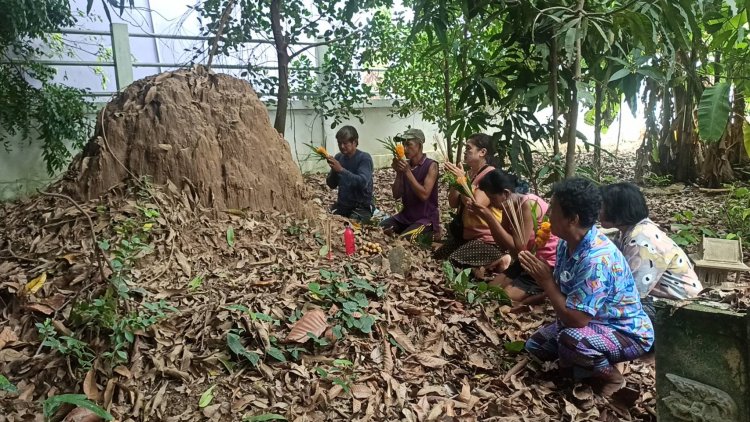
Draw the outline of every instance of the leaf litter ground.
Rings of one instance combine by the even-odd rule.
[[[342,221],[333,221],[334,260],[329,260],[320,252],[327,236],[323,205],[331,203],[335,194],[326,189],[322,174],[306,177],[321,219],[301,220],[278,213],[245,213],[239,210],[203,210],[189,191],[134,185],[111,190],[100,200],[80,205],[92,220],[97,239],[118,246],[125,236],[123,227],[137,225],[146,246],[135,249],[124,281],[132,299],[117,310],[119,317],[154,308],[152,324],[130,325],[131,338],[120,341],[126,360],[104,354],[112,351],[111,330],[82,325],[81,306],[104,296],[109,283],[102,281],[87,218],[71,202],[42,195],[0,207],[0,227],[3,233],[0,267],[0,369],[18,391],[0,391],[0,421],[42,420],[41,403],[47,397],[67,393],[83,393],[121,421],[266,420],[282,416],[290,421],[351,420],[462,421],[655,420],[654,373],[652,364],[636,361],[625,365],[626,380],[642,392],[634,406],[625,410],[594,395],[588,387],[559,379],[553,365],[531,362],[526,354],[508,351],[552,318],[551,308],[539,307],[526,314],[509,314],[509,308],[491,300],[468,305],[446,286],[441,263],[431,259],[427,249],[386,238],[378,229],[364,226],[357,239],[379,244],[384,252],[343,256]],[[63,354],[41,343],[38,325],[46,321],[55,338],[76,338],[86,343],[93,356]],[[714,207],[716,198],[692,192],[677,199],[651,201],[657,221],[668,222],[677,207],[699,200]],[[389,198],[390,170],[376,172],[378,208],[395,213],[398,205]],[[398,263],[404,275],[394,272],[387,256],[396,248],[406,252]],[[612,172],[622,170],[622,163],[604,159]],[[124,270],[107,267],[104,276],[110,279]],[[109,248],[106,256],[111,263],[117,252]]]

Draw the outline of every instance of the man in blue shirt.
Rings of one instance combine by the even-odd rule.
[[[331,209],[334,214],[361,221],[371,219],[373,212],[373,160],[368,153],[358,150],[358,134],[356,128],[346,125],[337,132],[336,137],[340,153],[326,159],[331,169],[326,179],[327,186],[332,189],[338,188],[338,197],[336,203],[332,205]]]

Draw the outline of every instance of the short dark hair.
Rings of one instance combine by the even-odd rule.
[[[496,169],[486,174],[480,181],[478,185],[478,188],[488,194],[499,194],[506,190],[514,192],[518,184],[518,180],[517,176],[505,172],[499,169]]]
[[[607,221],[611,222],[617,226],[631,226],[648,217],[649,213],[648,207],[644,196],[638,187],[632,183],[623,182],[602,186],[600,189],[602,198],[603,214]]]
[[[335,136],[336,136],[337,142],[350,141],[356,141],[358,144],[358,133],[355,127],[349,125],[345,125],[339,129]]]
[[[559,206],[564,216],[568,218],[572,218],[578,215],[580,227],[590,227],[596,222],[601,204],[601,195],[597,186],[590,180],[579,177],[566,179],[553,185],[552,190],[552,196],[554,200]]]

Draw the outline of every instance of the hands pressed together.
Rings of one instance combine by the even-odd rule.
[[[521,251],[518,256],[518,258],[523,269],[536,280],[540,287],[546,290],[547,286],[554,284],[554,281],[552,269],[546,262],[537,257],[529,251]]]
[[[391,166],[398,174],[402,174],[409,170],[409,165],[408,161],[401,159],[394,158]]]

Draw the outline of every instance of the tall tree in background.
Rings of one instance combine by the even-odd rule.
[[[360,16],[381,7],[391,6],[391,0],[380,0],[331,2],[315,1],[311,3],[300,0],[262,0],[254,2],[237,2],[233,0],[207,0],[196,7],[205,23],[202,30],[204,35],[215,36],[219,42],[213,44],[217,53],[232,56],[254,39],[273,41],[278,71],[277,76],[270,76],[260,70],[256,63],[248,63],[248,67],[262,86],[275,92],[276,113],[274,127],[283,135],[286,123],[288,106],[291,95],[290,80],[303,80],[302,85],[310,85],[311,63],[303,54],[316,46],[330,46],[324,60],[322,73],[311,78],[319,82],[314,96],[318,96],[317,104],[329,111],[329,115],[336,119],[350,114],[357,116],[362,112],[353,105],[369,100],[372,94],[368,86],[360,82],[359,73],[353,70],[362,46],[368,39],[362,35],[368,31],[368,23],[355,23]],[[301,66],[296,76],[292,65],[296,59]]]
[[[27,143],[36,138],[41,139],[43,155],[48,173],[52,175],[64,167],[71,155],[68,147],[80,148],[88,137],[89,127],[86,117],[92,106],[84,99],[85,91],[51,82],[57,72],[53,67],[36,63],[35,59],[44,58],[49,52],[59,50],[60,40],[51,33],[73,25],[75,21],[68,0],[8,0],[3,3],[3,11],[0,15],[0,49],[4,64],[0,64],[0,140],[6,149],[10,151],[15,140],[21,143]]]

